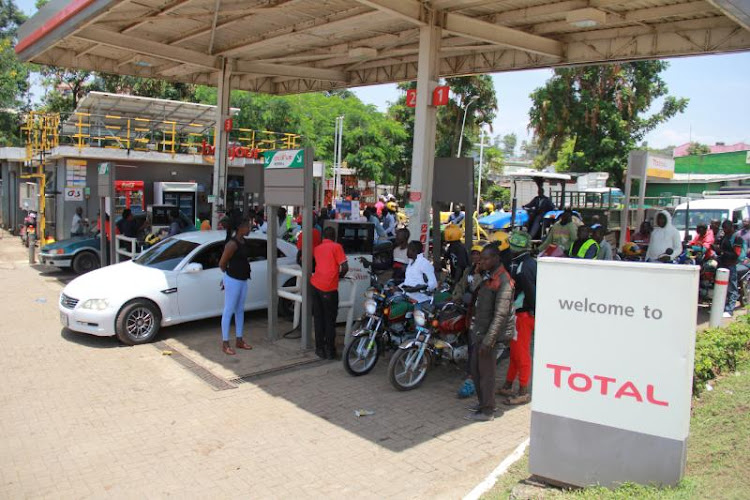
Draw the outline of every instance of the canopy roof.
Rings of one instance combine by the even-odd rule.
[[[750,4],[733,0],[501,0],[53,0],[21,27],[16,50],[23,60],[44,64],[202,84],[215,85],[223,57],[232,61],[232,88],[279,94],[323,90],[416,79],[419,29],[429,10],[439,11],[442,34],[439,71],[440,77],[568,65],[738,51],[750,48]]]
[[[74,113],[64,123],[64,132],[74,131],[79,120],[79,115],[86,117],[84,121],[112,119],[129,118],[161,124],[168,124],[175,123],[178,131],[182,131],[188,128],[192,131],[202,132],[213,128],[216,120],[216,106],[153,98],[92,91],[83,97],[79,102]],[[229,114],[236,115],[240,109],[232,108]]]

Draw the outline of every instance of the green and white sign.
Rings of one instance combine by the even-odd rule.
[[[304,167],[304,152],[303,148],[298,150],[290,150],[268,151],[264,152],[264,169],[300,169]]]

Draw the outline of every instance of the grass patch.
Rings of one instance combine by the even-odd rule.
[[[750,362],[746,359],[737,364],[735,372],[730,372],[725,368],[723,377],[712,382],[713,390],[703,392],[694,400],[688,448],[688,456],[685,478],[676,488],[660,488],[626,484],[615,490],[594,487],[565,491],[552,488],[531,490],[537,494],[519,498],[606,499],[663,499],[676,500],[702,498],[709,499],[750,499]],[[514,487],[528,478],[528,457],[524,456],[503,475],[493,489],[484,496],[488,499],[508,499]]]

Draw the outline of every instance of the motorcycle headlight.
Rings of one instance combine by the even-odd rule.
[[[415,310],[413,316],[414,320],[417,326],[423,327],[426,323],[426,317],[424,312],[420,310]]]
[[[372,299],[375,295],[377,292],[378,291],[374,288],[370,288],[366,290],[364,294],[365,298],[370,299]]]
[[[109,307],[109,302],[105,299],[89,299],[84,301],[81,307],[82,309],[97,310],[101,311]]]
[[[377,309],[377,304],[375,300],[369,299],[364,302],[365,311],[369,314],[375,314]]]

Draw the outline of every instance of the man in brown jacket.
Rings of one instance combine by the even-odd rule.
[[[495,245],[488,245],[482,252],[480,258],[480,267],[485,277],[476,292],[476,300],[470,328],[470,336],[471,348],[474,354],[471,358],[471,373],[476,385],[478,404],[469,408],[472,412],[464,418],[474,421],[490,421],[494,419],[495,403],[495,382],[498,350],[500,345],[513,336],[515,321],[513,306],[514,287],[512,278],[502,265],[499,248]]]

